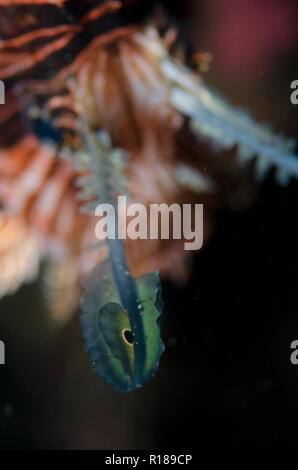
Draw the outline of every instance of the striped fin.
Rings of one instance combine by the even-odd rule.
[[[80,57],[84,55],[87,48],[92,47],[94,40],[101,38],[107,42],[114,39],[118,32],[123,34],[132,25],[141,19],[144,13],[143,8],[148,2],[144,0],[140,0],[136,2],[123,2],[119,0],[94,0],[77,2],[76,0],[0,0],[0,79],[6,80],[19,75],[27,79],[48,79],[61,74],[65,77],[80,63]]]

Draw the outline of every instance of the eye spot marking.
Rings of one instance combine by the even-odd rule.
[[[125,329],[127,330],[123,330],[123,337],[127,344],[132,345],[134,342],[134,337],[133,333],[129,330]]]

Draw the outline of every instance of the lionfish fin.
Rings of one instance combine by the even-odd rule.
[[[295,141],[273,133],[268,125],[256,123],[246,111],[235,108],[217,94],[186,68],[165,57],[162,61],[163,71],[166,77],[172,84],[170,101],[172,105],[186,116],[190,117],[190,128],[198,138],[204,139],[220,150],[237,147],[237,153],[240,161],[245,161],[256,157],[256,176],[261,181],[271,167],[277,168],[276,177],[277,181],[282,184],[287,184],[291,177],[298,178],[298,159],[294,152],[295,146]]]
[[[33,282],[37,277],[39,273],[39,267],[42,254],[41,246],[37,237],[26,226],[21,219],[17,218],[5,219],[4,217],[0,222],[0,295],[0,299],[6,295],[14,294],[23,284]]]
[[[80,189],[78,196],[79,200],[88,201],[87,203],[81,206],[81,212],[94,215],[95,207],[101,202],[107,202],[114,199],[119,194],[128,194],[126,187],[124,171],[126,156],[125,152],[121,149],[113,148],[110,137],[106,132],[102,131],[94,132],[87,130],[86,141],[86,145],[83,150],[75,152],[75,158],[77,169],[86,171],[87,173],[77,179],[76,184]]]

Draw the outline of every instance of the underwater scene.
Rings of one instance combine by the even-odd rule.
[[[296,202],[298,198],[298,6],[297,0],[155,0],[0,0],[0,450],[87,450],[108,451],[104,464],[123,464],[133,469],[143,463],[191,465],[199,449],[245,450],[281,450],[298,449],[298,230]],[[150,457],[133,459],[133,451],[150,451]],[[132,451],[123,460],[116,451]]]

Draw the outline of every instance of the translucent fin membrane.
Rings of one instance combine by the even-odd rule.
[[[82,303],[81,325],[85,348],[89,355],[92,366],[96,374],[108,384],[122,392],[128,392],[139,388],[152,378],[158,368],[160,357],[164,350],[163,344],[160,338],[161,297],[159,275],[155,272],[132,281],[138,294],[137,312],[126,311],[122,304],[122,296],[113,274],[113,269],[108,261],[97,268],[84,282],[84,289],[85,293]],[[135,288],[125,292],[125,296],[135,296]],[[139,327],[135,329],[133,315],[137,315]]]

